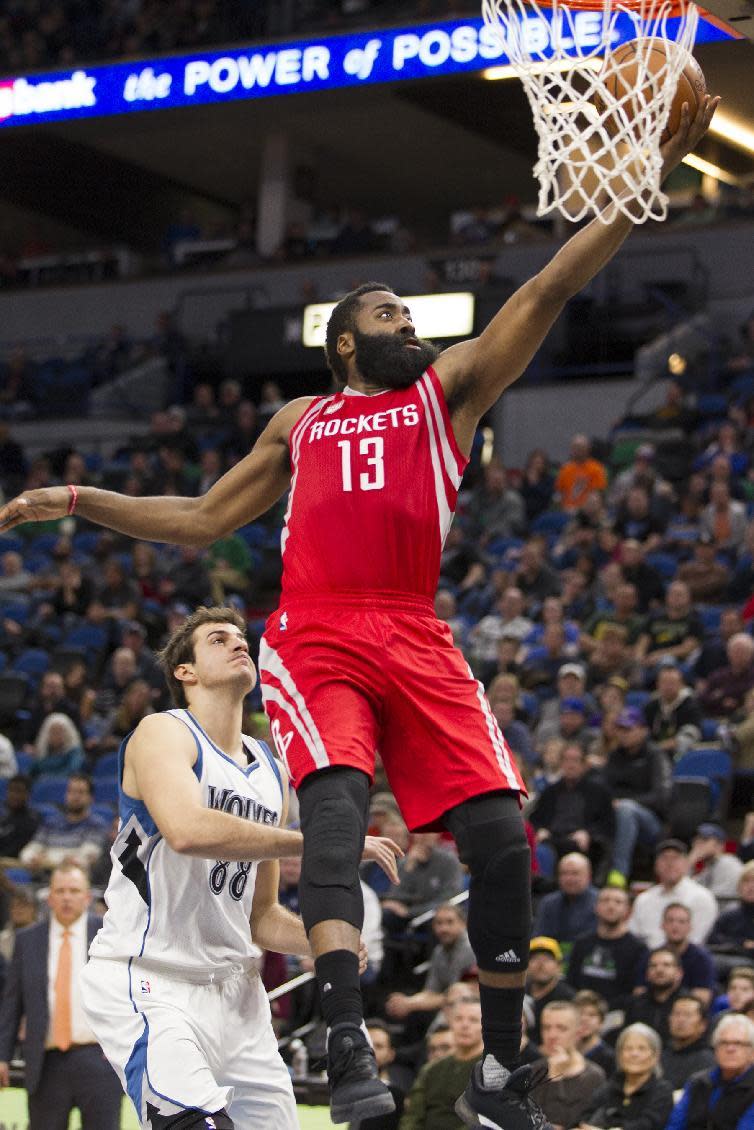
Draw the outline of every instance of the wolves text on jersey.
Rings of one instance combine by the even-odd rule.
[[[223,788],[219,789],[212,785],[208,785],[209,801],[209,807],[249,820],[269,825],[275,825],[279,819],[279,814],[269,809],[261,803],[254,801],[251,797],[239,795],[229,788]]]
[[[404,426],[414,427],[419,423],[419,412],[416,405],[409,404],[399,407],[394,407],[383,411],[352,417],[315,421],[309,428],[309,442],[331,436],[360,434],[366,432],[383,431]]]

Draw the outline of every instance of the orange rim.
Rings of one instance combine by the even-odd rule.
[[[672,18],[682,16],[688,7],[687,3],[677,0],[673,0],[667,5],[660,0],[612,0],[611,9],[619,5],[623,9],[639,14],[646,19],[653,19],[662,11]],[[560,6],[575,10],[602,11],[605,6],[604,0],[562,0]],[[540,0],[540,6],[544,8],[553,6],[545,0]]]

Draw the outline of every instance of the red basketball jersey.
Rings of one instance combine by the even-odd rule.
[[[437,587],[441,552],[454,512],[461,479],[467,460],[457,446],[440,381],[431,366],[410,388],[367,395],[347,389],[334,395],[315,399],[290,432],[292,480],[281,544],[283,563],[282,598],[318,593],[359,592],[407,594],[433,599]]]

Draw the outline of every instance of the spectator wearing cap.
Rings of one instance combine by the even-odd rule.
[[[534,934],[556,939],[562,945],[570,945],[581,934],[594,931],[596,924],[595,906],[599,891],[592,883],[592,869],[588,857],[580,852],[570,852],[559,860],[557,871],[558,889],[542,897],[537,908],[533,929]]]
[[[738,895],[738,884],[744,865],[738,857],[726,851],[727,834],[720,825],[713,823],[704,823],[699,826],[693,839],[689,856],[690,873],[693,879],[712,892],[717,899],[736,899]]]
[[[712,602],[725,598],[731,579],[731,570],[716,558],[717,550],[714,539],[710,534],[702,531],[695,545],[692,559],[681,564],[676,571],[675,577],[688,585],[693,601]]]
[[[545,787],[527,815],[536,832],[537,857],[542,875],[553,876],[557,859],[574,851],[582,852],[590,858],[594,867],[598,867],[605,858],[609,858],[614,830],[614,819],[611,794],[602,781],[596,776],[589,773],[589,767],[583,746],[577,741],[566,742],[561,754],[561,779]]]
[[[543,736],[538,743],[538,747],[545,742],[555,739],[570,743],[577,743],[585,750],[593,734],[587,723],[587,705],[584,697],[569,697],[559,699],[557,726],[547,725],[542,729]]]
[[[724,1017],[717,1026],[712,1038],[716,1064],[710,1071],[694,1073],[689,1080],[666,1125],[666,1130],[748,1130],[754,1127],[754,1023],[746,1016],[732,1015]]]
[[[648,740],[648,732],[642,712],[638,707],[625,707],[615,720],[619,744],[609,755],[604,772],[606,783],[613,796],[613,805],[615,812],[615,836],[613,848],[613,870],[608,878],[610,882],[625,883],[631,873],[634,850],[638,840],[651,846],[657,842],[662,832],[662,823],[668,811],[671,791],[670,763],[662,750]]]
[[[700,647],[705,632],[698,614],[694,611],[688,586],[683,581],[672,581],[667,590],[664,608],[652,614],[649,618],[644,632],[637,646],[637,658],[650,668],[655,669],[663,658],[671,657],[682,663],[688,662]]]
[[[581,700],[584,705],[584,717],[590,716],[596,710],[596,704],[593,698],[586,690],[586,671],[584,665],[570,659],[558,667],[557,674],[557,697],[549,699],[541,705],[539,722],[535,732],[535,740],[538,746],[553,737],[557,737],[560,730],[561,703],[565,700]]]
[[[664,1045],[669,1039],[669,1017],[674,1002],[681,991],[683,972],[680,959],[673,949],[661,944],[650,951],[647,965],[646,980],[646,990],[633,996],[625,1009],[624,1024],[643,1023],[648,1025],[657,1032]]]
[[[573,999],[575,992],[562,977],[563,955],[561,947],[555,938],[548,936],[534,936],[530,944],[530,953],[527,971],[527,991],[531,999],[533,1019],[529,1034],[537,1045],[540,1041],[540,1020],[542,1011],[549,1002]]]
[[[694,693],[685,683],[683,673],[678,662],[671,657],[667,657],[658,664],[656,690],[643,708],[650,739],[673,759],[691,748],[701,740],[702,711]]]
[[[633,463],[617,474],[612,481],[606,497],[611,508],[619,505],[633,486],[640,486],[648,491],[653,501],[670,501],[673,497],[673,491],[668,481],[662,478],[657,471],[655,464],[656,450],[653,444],[645,443],[638,446],[635,452]]]
[[[688,877],[689,859],[687,846],[679,839],[666,839],[657,844],[655,856],[655,871],[658,882],[638,895],[634,903],[628,927],[651,947],[661,945],[666,941],[662,925],[664,910],[672,903],[679,903],[689,909],[691,916],[690,940],[700,945],[704,944],[713,926],[717,913],[717,904],[714,894]]]
[[[754,686],[754,639],[741,631],[730,638],[726,650],[728,662],[726,666],[711,674],[700,696],[701,705],[705,712],[715,717],[729,718],[741,711],[746,695]]]

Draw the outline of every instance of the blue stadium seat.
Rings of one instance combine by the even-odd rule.
[[[60,807],[54,803],[44,802],[35,802],[31,806],[40,816],[44,824],[58,817],[60,813]]]
[[[21,653],[13,664],[12,670],[29,675],[32,679],[37,680],[47,671],[50,665],[50,658],[48,653],[38,648],[30,648]]]
[[[727,397],[721,394],[711,393],[703,393],[698,396],[696,404],[696,409],[699,414],[708,418],[726,418],[729,408]]]
[[[32,755],[21,750],[16,750],[15,753],[16,761],[19,773],[28,773],[35,760],[35,759]]]
[[[665,552],[648,553],[645,559],[646,563],[655,569],[665,581],[674,577],[679,564],[679,560],[674,554]]]
[[[572,515],[558,510],[550,510],[539,515],[530,523],[530,532],[534,534],[560,534],[572,519]]]
[[[703,741],[713,741],[717,739],[720,723],[720,719],[704,718],[701,723],[701,732]]]
[[[113,804],[94,802],[91,807],[91,811],[93,815],[96,815],[109,822],[112,821],[116,814],[116,806]]]
[[[15,600],[6,604],[2,605],[2,617],[16,621],[20,625],[25,624],[28,619],[30,610],[29,603]]]
[[[22,867],[11,867],[4,870],[5,878],[11,883],[15,885],[30,885],[33,881],[32,873],[26,868]]]
[[[42,776],[35,779],[32,785],[31,796],[31,803],[33,807],[43,804],[60,805],[64,802],[67,783],[66,777],[48,777]]]
[[[64,637],[63,646],[67,648],[84,648],[91,658],[96,658],[104,649],[107,643],[108,635],[106,629],[98,625],[85,623],[76,626]]]
[[[267,531],[264,526],[258,523],[252,523],[238,529],[237,533],[244,541],[249,548],[260,548],[265,546],[267,539]]]
[[[726,801],[732,774],[732,758],[726,750],[719,748],[703,749],[699,748],[688,751],[680,756],[673,766],[673,778],[699,778],[707,781],[710,785],[713,810],[720,815]]]
[[[108,807],[111,811],[111,816],[113,807],[118,804],[119,786],[118,778],[114,777],[98,778],[93,782],[94,788],[95,803]]]
[[[626,692],[625,705],[642,709],[650,699],[651,694],[648,690],[634,689]]]
[[[74,550],[87,555],[91,555],[94,551],[101,535],[99,531],[82,531],[74,535],[72,543]]]
[[[114,777],[112,778],[117,778],[118,772],[118,752],[102,755],[95,763],[92,772],[93,779]]]
[[[710,605],[697,605],[695,609],[701,620],[706,634],[711,636],[716,635],[719,629],[721,615],[723,611],[723,607]]]
[[[0,535],[0,554],[7,552],[12,552],[23,553],[26,547],[26,543],[22,538],[11,533]]]

